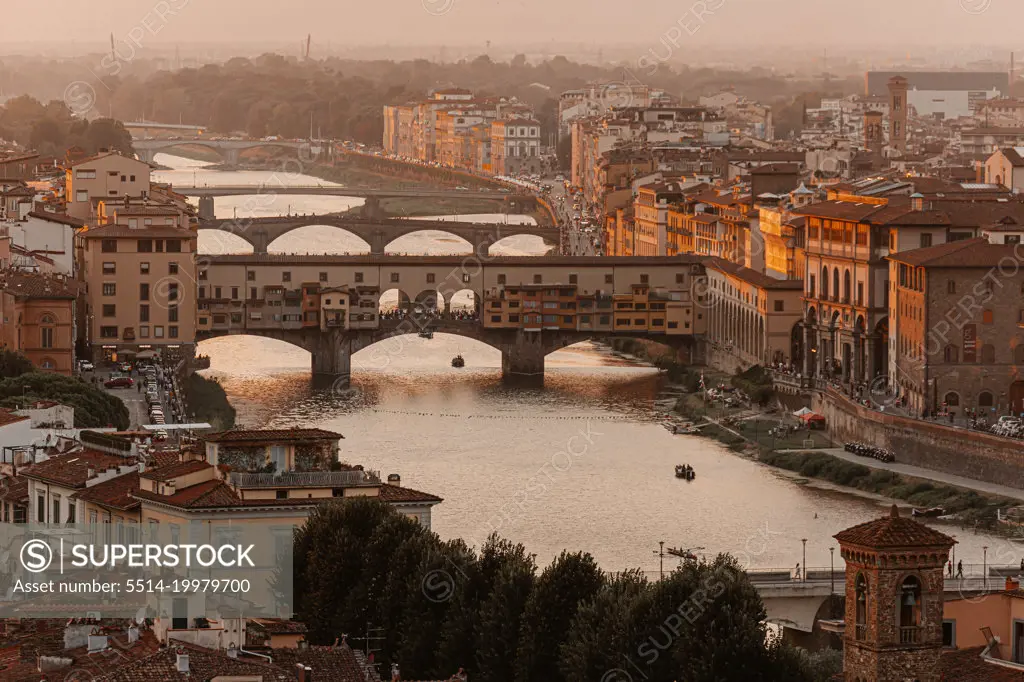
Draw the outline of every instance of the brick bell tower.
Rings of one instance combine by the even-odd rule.
[[[910,518],[901,518],[897,506],[893,505],[889,516],[843,530],[834,536],[840,545],[841,555],[846,563],[846,592],[844,651],[844,682],[940,682],[938,664],[942,649],[942,638],[944,567],[955,540]]]

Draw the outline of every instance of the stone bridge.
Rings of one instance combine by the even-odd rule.
[[[557,228],[526,224],[511,224],[477,223],[408,219],[390,219],[378,220],[334,214],[319,216],[283,216],[268,218],[243,218],[227,220],[200,220],[198,230],[212,230],[229,232],[240,237],[252,245],[256,254],[266,254],[270,244],[280,237],[301,227],[316,225],[324,225],[338,228],[360,237],[369,245],[371,254],[378,255],[385,253],[389,244],[402,236],[426,230],[436,230],[460,237],[472,245],[474,254],[486,255],[490,246],[504,238],[517,235],[531,235],[541,237],[546,243],[557,247],[559,241]]]
[[[309,142],[300,141],[229,140],[214,140],[207,138],[201,138],[173,139],[133,140],[133,146],[139,159],[152,165],[156,153],[165,152],[179,146],[199,146],[218,152],[228,164],[235,165],[239,163],[241,152],[252,149],[261,148],[277,148],[295,150],[297,154],[304,150],[309,159]]]
[[[542,384],[546,356],[555,351],[579,342],[612,338],[632,338],[638,335],[625,332],[592,332],[567,330],[534,332],[512,329],[487,329],[476,320],[451,320],[411,315],[399,320],[381,320],[378,328],[361,330],[280,329],[218,330],[198,332],[197,341],[231,335],[261,336],[286,342],[311,352],[313,375],[334,378],[336,385],[347,384],[352,371],[351,354],[380,343],[379,347],[372,352],[368,366],[375,369],[384,369],[390,364],[389,358],[402,352],[405,346],[400,337],[425,332],[453,334],[479,341],[501,351],[503,378]],[[671,337],[662,335],[655,340],[678,350],[692,347],[694,337],[682,336]]]

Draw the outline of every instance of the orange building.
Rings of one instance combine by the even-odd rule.
[[[0,347],[24,353],[40,369],[71,376],[74,366],[75,326],[75,304],[78,288],[74,282],[59,276],[48,276],[7,270],[0,273]]]

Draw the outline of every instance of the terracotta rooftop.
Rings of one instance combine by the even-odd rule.
[[[90,450],[85,450],[69,454],[52,457],[44,461],[21,470],[20,475],[32,479],[45,481],[72,488],[84,488],[89,478],[88,473],[90,468],[99,473],[107,469],[132,464],[134,460]]]
[[[157,481],[167,481],[180,476],[201,471],[212,466],[204,460],[194,460],[180,461],[176,460],[167,464],[147,470],[140,475],[147,479]]]
[[[389,484],[381,484],[379,494],[381,499],[387,502],[403,503],[430,502],[439,503],[443,501],[443,498],[427,493]]]
[[[757,271],[717,257],[709,257],[706,262],[708,267],[737,277],[760,288],[771,290],[803,290],[803,280],[790,280],[773,278]]]
[[[85,222],[76,218],[64,214],[52,213],[44,211],[31,211],[28,216],[62,224],[77,228],[85,226]]]
[[[268,634],[303,634],[307,632],[307,627],[305,623],[297,621],[278,618],[249,618],[247,621],[247,627],[256,628]]]
[[[276,665],[290,671],[295,669],[296,664],[300,663],[312,669],[313,680],[329,680],[333,682],[363,682],[367,679],[360,666],[353,651],[349,646],[343,644],[338,646],[312,646],[303,650],[291,648],[285,649],[274,649],[271,654]]]
[[[247,499],[242,499],[231,486],[220,480],[209,480],[181,489],[171,495],[162,495],[144,490],[135,491],[134,495],[141,500],[159,503],[183,509],[199,510],[204,509],[248,508],[315,505],[329,500],[328,498]]]
[[[247,679],[258,677],[264,682],[294,682],[295,678],[280,667],[262,662],[230,658],[223,652],[186,644],[162,649],[147,657],[120,668],[109,674],[96,678],[97,682],[167,682],[204,681],[222,677],[236,677]],[[189,658],[189,674],[182,673],[177,670],[177,651],[187,654]],[[335,679],[328,677],[322,677],[318,679]]]
[[[893,261],[919,267],[952,268],[988,268],[995,267],[1008,258],[1015,258],[1015,244],[992,244],[983,238],[974,238],[892,254],[888,258]]]
[[[1003,666],[987,661],[981,657],[984,647],[978,647],[960,649],[944,652],[939,661],[942,682],[1024,682],[1024,669],[1015,669]]]
[[[315,440],[337,440],[345,437],[341,434],[316,428],[311,429],[258,429],[252,430],[238,429],[209,434],[204,437],[204,441],[218,443],[247,442],[299,442]]]
[[[910,518],[900,517],[898,508],[894,503],[888,516],[851,527],[837,533],[834,538],[842,544],[881,549],[903,547],[951,547],[956,543],[954,539],[946,535]]]
[[[139,502],[132,494],[139,490],[140,480],[139,472],[133,472],[96,484],[72,495],[76,499],[93,503],[106,507],[122,510],[131,510],[139,507]]]
[[[30,299],[47,299],[51,300],[64,299],[76,299],[79,291],[78,285],[72,280],[63,281],[57,278],[39,274],[26,273],[7,270],[0,273],[0,289],[18,297],[22,297]]]
[[[191,239],[196,238],[196,233],[187,229],[163,225],[156,225],[133,228],[125,226],[113,224],[87,230],[82,235],[87,239],[118,238],[172,238]]]
[[[7,408],[0,408],[0,427],[19,422],[24,421],[29,419],[29,417],[14,414],[13,411]]]
[[[0,487],[0,501],[3,501],[15,504],[24,504],[28,502],[28,481],[20,477],[4,479]]]

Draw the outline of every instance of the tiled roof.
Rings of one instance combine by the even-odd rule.
[[[162,226],[158,225],[135,228],[113,224],[91,229],[81,234],[87,239],[118,238],[176,238],[188,239],[196,237],[196,233],[189,230],[172,226]]]
[[[443,501],[443,498],[427,493],[389,484],[381,484],[379,494],[381,499],[387,502],[405,502],[409,503],[420,502],[430,502],[439,503]]]
[[[341,434],[316,428],[311,429],[274,429],[252,430],[238,429],[209,434],[203,437],[205,441],[218,443],[247,442],[259,441],[264,442],[298,442],[316,440],[337,440],[345,437]]]
[[[31,211],[28,216],[35,218],[67,225],[78,228],[85,226],[85,222],[76,218],[64,214],[52,213],[44,211]]]
[[[0,408],[0,427],[30,419],[28,416],[17,415],[13,413],[13,410],[6,408]]]
[[[52,300],[77,298],[79,289],[77,284],[72,280],[64,280],[40,274],[26,273],[7,270],[0,273],[0,289],[16,296],[32,299],[45,299]]]
[[[980,656],[986,647],[980,646],[944,652],[939,661],[942,682],[1024,682],[1024,669],[1020,668],[1015,669],[988,662]]]
[[[0,487],[0,501],[3,501],[16,504],[24,504],[28,502],[28,481],[20,477],[5,479]]]
[[[764,289],[777,290],[803,290],[803,280],[795,280],[777,279],[761,273],[757,271],[717,257],[711,257],[707,259],[707,267],[733,275],[749,283]]]
[[[299,662],[312,669],[313,680],[329,680],[333,682],[364,682],[367,678],[360,666],[353,651],[346,644],[333,647],[327,646],[315,646],[304,649],[274,649],[271,654],[276,665],[291,672]]]
[[[1024,167],[1024,160],[1018,152],[1016,148],[1011,147],[1001,150],[1004,156],[1011,165],[1015,167]]]
[[[132,494],[139,490],[140,480],[139,472],[134,472],[119,476],[87,488],[73,495],[75,499],[94,503],[103,506],[123,510],[130,510],[139,507],[139,502]]]
[[[175,460],[174,462],[145,471],[142,475],[144,478],[156,481],[167,481],[180,476],[201,471],[212,466],[204,460],[195,460],[179,461]]]
[[[297,621],[278,618],[249,618],[247,621],[247,627],[257,628],[268,634],[303,634],[307,632],[307,627],[305,623]]]
[[[147,657],[122,667],[104,676],[96,678],[98,682],[164,682],[207,681],[218,677],[243,676],[260,676],[263,682],[294,682],[295,678],[276,665],[230,658],[223,652],[186,644],[162,649]],[[177,672],[177,654],[179,650],[189,656],[189,674]],[[334,679],[324,676],[320,679]]]
[[[135,496],[141,500],[159,503],[179,508],[196,510],[205,509],[279,507],[281,506],[302,506],[315,505],[328,500],[330,498],[247,499],[241,499],[231,486],[220,480],[210,480],[182,489],[171,495],[162,495],[144,490],[136,491]]]
[[[849,201],[830,200],[811,204],[794,210],[794,214],[852,221],[861,221],[865,220],[885,207],[880,205],[865,203],[857,203]]]
[[[111,468],[132,464],[134,460],[90,450],[86,450],[54,457],[21,470],[20,475],[32,479],[46,481],[72,488],[84,488],[88,479],[88,471],[91,467],[98,473]]]
[[[1016,245],[1010,244],[992,244],[983,238],[974,238],[891,254],[888,259],[898,262],[921,267],[977,268],[987,268],[996,267],[1007,258],[1014,258]]]
[[[888,516],[851,527],[837,533],[834,537],[842,544],[881,549],[902,547],[952,547],[955,541],[950,537],[910,518],[900,517],[897,507],[894,503]]]

